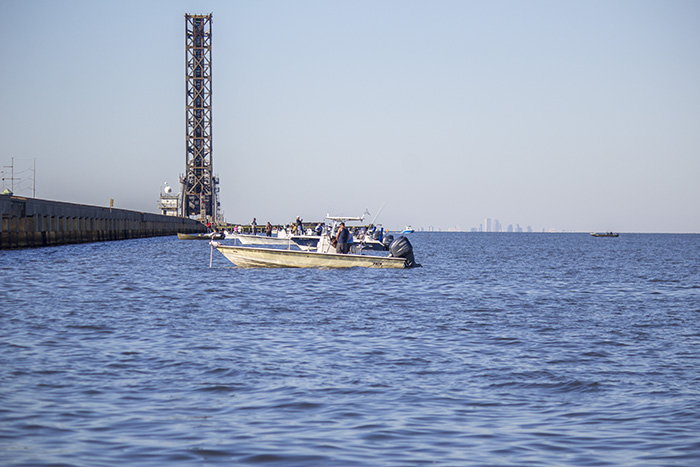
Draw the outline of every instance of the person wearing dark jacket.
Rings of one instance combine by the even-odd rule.
[[[349,230],[345,226],[344,222],[341,222],[338,230],[336,234],[337,243],[336,250],[337,253],[347,254],[349,251]]]

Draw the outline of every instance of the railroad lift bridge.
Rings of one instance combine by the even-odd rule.
[[[212,15],[193,15],[185,14],[186,81],[186,157],[185,174],[180,176],[181,198],[178,203],[181,216],[197,219],[202,222],[210,221],[214,224],[220,222],[219,181],[213,170],[212,117]]]

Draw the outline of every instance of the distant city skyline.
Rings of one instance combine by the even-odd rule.
[[[31,165],[27,166],[27,161],[17,161],[13,158],[8,165],[2,165],[3,170],[0,170],[0,178],[2,182],[2,189],[11,189],[16,195],[23,196],[32,196],[35,189],[35,161],[31,161]],[[415,231],[478,232],[511,232],[515,233],[560,232],[573,232],[574,230],[546,227],[534,228],[530,225],[522,226],[519,223],[503,225],[498,218],[485,217],[483,222],[477,226],[464,229],[459,224],[454,226],[444,227],[424,226],[415,227]],[[394,227],[389,230],[396,231],[401,230],[401,227]],[[321,221],[324,219],[313,219],[313,221]],[[587,232],[587,230],[583,230],[580,232]]]
[[[472,228],[472,231],[483,232],[533,232],[532,226],[521,227],[520,224],[509,224],[504,228],[499,219],[495,218],[494,219],[488,217],[484,219],[483,224],[479,224],[479,226],[475,228]]]
[[[497,218],[486,217],[477,227],[462,228],[461,224],[445,227],[436,227],[432,225],[424,226],[414,226],[415,230],[421,232],[463,232],[486,233],[537,233],[578,232],[585,233],[593,231],[609,231],[613,229],[590,229],[576,230],[558,227],[546,227],[542,226],[534,228],[530,225],[521,225],[517,223],[504,224]],[[28,166],[26,160],[18,161],[13,159],[7,164],[1,164],[0,179],[2,183],[2,190],[11,189],[17,196],[32,196],[35,189],[35,161],[31,160]],[[401,231],[403,227],[393,226],[388,230],[395,231]],[[323,219],[315,219],[311,221],[323,221]],[[155,210],[145,212],[155,212]]]

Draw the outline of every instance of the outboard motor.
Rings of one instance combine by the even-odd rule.
[[[407,267],[419,267],[420,265],[416,263],[414,258],[412,246],[408,239],[404,236],[401,236],[392,242],[389,248],[390,252],[390,256],[397,257],[405,258]]]
[[[393,235],[387,235],[383,238],[382,242],[383,246],[384,246],[385,250],[389,250],[390,248],[391,243],[395,240],[394,239]]]

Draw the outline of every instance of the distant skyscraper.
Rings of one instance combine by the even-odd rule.
[[[491,232],[491,219],[489,218],[485,218],[484,225],[484,232]]]

